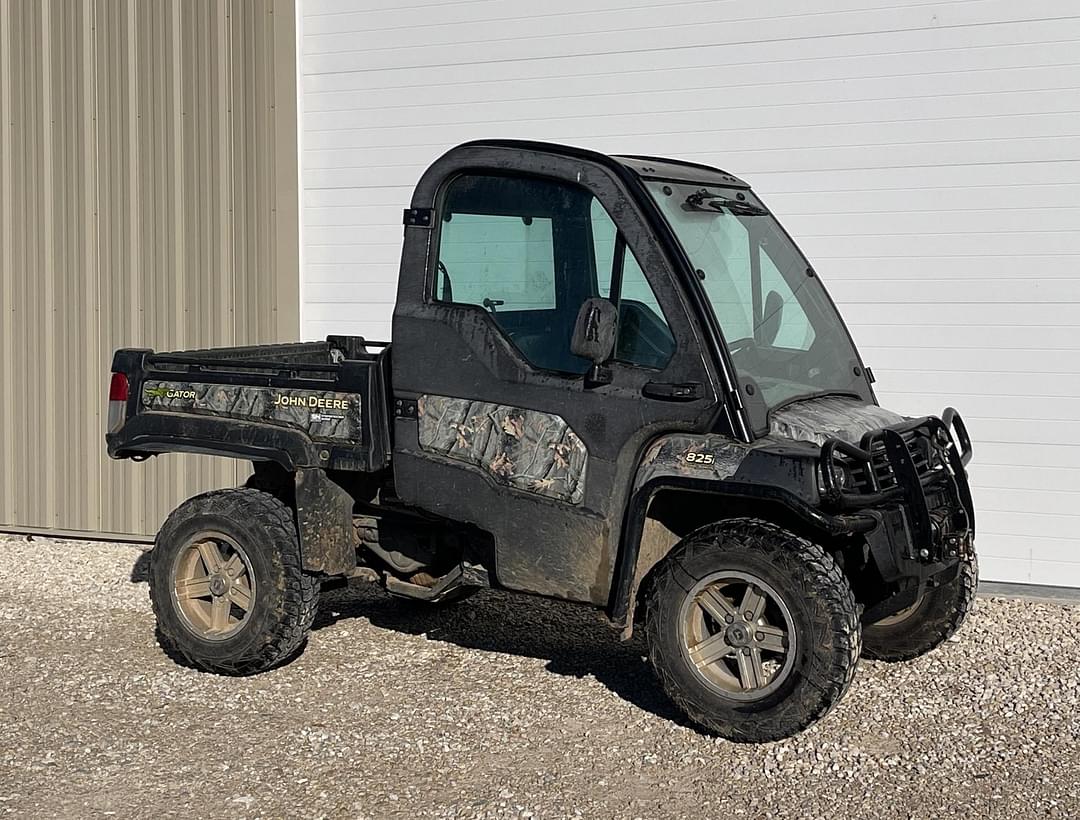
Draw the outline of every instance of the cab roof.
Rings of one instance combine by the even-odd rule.
[[[720,169],[710,166],[675,159],[633,155],[616,155],[611,158],[644,179],[659,179],[684,182],[713,184],[724,187],[750,189],[750,184]]]
[[[586,149],[548,142],[510,139],[489,139],[473,141],[462,144],[457,148],[478,147],[503,148],[520,151],[541,152],[581,158],[624,169],[643,179],[650,179],[682,182],[711,184],[723,187],[750,189],[750,184],[716,167],[676,159],[636,155],[609,155]]]

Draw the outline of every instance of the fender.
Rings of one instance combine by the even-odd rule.
[[[352,496],[328,478],[323,466],[329,459],[328,448],[313,441],[300,431],[269,427],[239,420],[173,413],[145,413],[131,418],[118,433],[107,436],[110,456],[157,455],[161,453],[207,453],[252,461],[272,461],[294,476],[296,525],[303,565],[307,572],[338,576],[348,573],[356,566],[352,524]]]
[[[808,529],[831,537],[835,536],[869,532],[878,523],[871,516],[862,514],[828,515],[790,491],[777,487],[730,480],[714,480],[662,474],[648,481],[635,491],[629,504],[620,542],[619,554],[607,612],[613,624],[623,629],[623,639],[631,637],[638,587],[649,572],[675,545],[648,540],[643,550],[643,537],[648,508],[655,495],[665,489],[700,496],[703,503],[729,509],[738,509],[739,502],[750,500],[769,502],[781,506]]]
[[[114,458],[154,455],[171,452],[204,453],[254,461],[274,461],[290,472],[299,468],[320,465],[320,448],[302,432],[238,420],[178,413],[156,412],[131,416],[117,433],[106,435],[108,454]]]
[[[879,571],[887,582],[902,577],[922,577],[941,572],[941,567],[918,563],[898,567],[896,561],[910,552],[911,534],[899,546],[889,533],[908,528],[904,514],[896,525],[882,524],[883,513],[869,508],[881,502],[882,492],[851,496],[860,502],[833,506],[849,512],[834,514],[822,511],[821,472],[823,442],[827,455],[841,442],[866,444],[868,436],[893,435],[909,465],[908,470],[895,469],[899,479],[909,475],[908,485],[899,482],[892,498],[912,497],[926,504],[922,483],[899,433],[927,425],[951,444],[946,450],[951,466],[955,492],[965,512],[967,532],[973,531],[973,513],[963,460],[972,452],[961,421],[957,429],[958,447],[948,433],[958,415],[947,409],[948,423],[932,417],[909,420],[875,405],[861,405],[845,397],[825,397],[793,404],[774,414],[771,434],[746,444],[718,434],[671,433],[655,440],[646,451],[635,474],[631,498],[627,508],[608,608],[609,618],[629,636],[638,587],[649,571],[672,549],[670,537],[665,544],[643,536],[648,509],[659,492],[670,491],[702,498],[702,504],[724,505],[716,514],[678,511],[690,516],[689,529],[730,516],[729,510],[761,510],[762,503],[769,505],[767,516],[808,537],[829,539],[852,534],[874,534],[868,541]],[[931,540],[930,525],[924,514],[924,532],[915,531],[915,539],[921,547]],[[869,455],[859,456],[869,463]]]
[[[812,440],[793,440],[791,423],[804,418],[795,410],[789,410],[788,427],[776,427],[771,433],[746,444],[721,434],[670,433],[659,437],[646,449],[635,475],[620,539],[617,564],[608,605],[609,618],[629,636],[632,629],[637,590],[646,573],[669,552],[671,544],[656,543],[653,538],[641,549],[647,511],[656,494],[667,489],[701,496],[703,503],[739,510],[739,502],[753,501],[774,504],[803,529],[831,537],[874,529],[875,519],[865,515],[831,515],[821,511],[816,468],[820,454],[820,444]],[[832,415],[858,431],[879,422],[887,411],[855,413],[861,409],[850,400],[836,402],[844,412],[830,405]]]
[[[351,495],[328,477],[323,466],[331,460],[330,447],[315,442],[301,431],[278,428],[233,419],[155,412],[133,416],[118,433],[107,436],[109,455],[113,457],[147,456],[170,452],[205,453],[257,462],[274,462],[294,478],[295,486],[295,514],[305,571],[333,575],[345,574],[355,568],[352,519],[353,501]]]

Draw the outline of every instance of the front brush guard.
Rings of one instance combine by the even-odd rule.
[[[968,538],[974,535],[974,510],[965,465],[971,460],[972,450],[969,434],[960,415],[953,407],[945,408],[941,418],[930,416],[912,419],[865,434],[857,446],[837,438],[830,438],[823,443],[821,453],[821,475],[824,500],[830,505],[847,510],[857,510],[881,506],[902,500],[912,543],[927,545],[934,543],[935,537],[926,491],[927,487],[947,481],[952,487],[965,513]],[[838,476],[837,456],[841,455],[864,466],[867,476],[874,474],[871,450],[878,439],[882,442],[896,485],[880,491],[862,492],[843,488]],[[945,470],[928,470],[925,475],[920,475],[912,453],[903,434],[920,429],[945,458]]]

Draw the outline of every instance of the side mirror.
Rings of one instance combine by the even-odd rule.
[[[578,314],[571,340],[570,350],[575,355],[586,359],[598,366],[609,359],[614,349],[617,327],[617,309],[609,300],[601,298],[590,298],[583,303]]]

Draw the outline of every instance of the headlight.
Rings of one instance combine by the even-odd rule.
[[[842,491],[846,491],[854,489],[854,479],[849,467],[833,461],[833,473],[836,483],[836,488]],[[819,493],[825,494],[825,489],[823,477],[823,466],[820,462],[817,466],[817,480]]]

